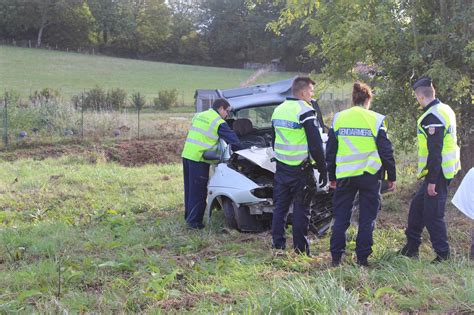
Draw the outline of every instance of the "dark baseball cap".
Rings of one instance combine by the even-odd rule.
[[[432,80],[430,77],[426,76],[421,76],[413,85],[413,90],[415,90],[419,87],[430,87],[432,84]]]

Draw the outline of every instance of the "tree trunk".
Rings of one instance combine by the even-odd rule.
[[[48,24],[48,12],[49,8],[47,3],[46,2],[45,7],[42,8],[41,13],[41,24],[39,28],[38,34],[36,47],[41,47],[42,41],[42,37],[44,29]]]
[[[45,26],[46,25],[42,24],[39,30],[37,38],[37,42],[36,46],[37,48],[41,47],[41,43],[43,31]]]
[[[140,139],[140,109],[138,109],[138,137],[137,137],[139,141]]]
[[[103,33],[103,41],[104,45],[107,45],[108,41],[108,29],[106,28],[104,28]]]

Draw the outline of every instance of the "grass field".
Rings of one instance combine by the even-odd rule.
[[[146,155],[175,155],[173,159],[156,161],[174,163],[179,159],[180,147],[191,115],[178,113],[143,113],[141,136],[146,137],[158,136],[158,145],[151,151],[150,143],[129,141],[137,136],[135,113],[85,113],[85,132],[102,139],[121,124],[131,127],[128,133],[101,143],[92,142],[87,149],[85,142],[75,141],[69,149],[56,143],[45,149],[37,139],[15,140],[18,148],[0,152],[0,313],[209,313],[290,314],[323,313],[474,313],[474,269],[468,258],[469,231],[473,225],[449,204],[446,217],[453,254],[451,261],[434,265],[429,263],[434,257],[426,233],[421,248],[421,258],[413,261],[395,253],[403,244],[408,203],[415,188],[415,159],[410,155],[398,156],[398,192],[385,195],[375,234],[374,252],[370,259],[371,268],[358,268],[354,261],[356,229],[351,227],[348,233],[348,253],[341,267],[330,269],[329,238],[312,239],[312,257],[296,256],[289,249],[284,257],[273,257],[270,233],[247,234],[225,229],[222,211],[216,211],[204,231],[188,231],[183,221],[182,169],[180,164],[168,164],[125,167],[111,161],[105,152],[107,145],[123,146],[117,153],[117,160],[124,152],[133,158],[140,154],[146,162]],[[33,90],[48,87],[57,89],[66,97],[95,85],[141,92],[151,97],[164,88],[179,88],[186,102],[191,102],[195,88],[235,87],[252,75],[252,71],[177,65],[0,46],[0,83],[5,90],[17,90],[24,98]],[[280,73],[261,78],[265,82],[288,78],[293,75]],[[288,241],[291,245],[291,227],[288,231]],[[27,121],[26,115],[17,120]]]
[[[0,46],[0,86],[5,90],[16,90],[25,98],[33,91],[42,89],[46,87],[59,90],[61,94],[68,99],[73,95],[96,86],[106,88],[121,88],[130,93],[137,91],[146,94],[149,99],[157,95],[159,90],[175,88],[180,92],[179,101],[189,105],[194,104],[194,93],[197,88],[209,89],[237,87],[251,77],[254,71],[246,70],[184,65],[98,56],[43,50]],[[295,73],[268,73],[259,78],[255,83],[270,82],[292,78]]]
[[[246,234],[224,229],[222,212],[216,211],[211,222],[204,231],[188,231],[183,222],[181,165],[153,165],[129,168],[106,162],[99,155],[93,164],[87,156],[73,155],[43,160],[23,159],[0,163],[0,313],[81,313],[85,312],[116,313],[142,312],[149,313],[249,313],[253,314],[358,313],[413,312],[474,313],[474,271],[467,257],[469,223],[450,206],[447,217],[454,256],[452,261],[434,265],[428,263],[433,257],[429,242],[423,241],[420,260],[411,260],[394,254],[404,241],[403,230],[410,193],[415,189],[413,167],[400,168],[399,192],[385,197],[375,234],[375,245],[370,268],[359,268],[354,263],[355,229],[349,229],[348,257],[340,268],[329,268],[328,237],[312,242],[313,258],[296,256],[289,250],[286,257],[273,257],[270,250],[271,238],[268,233]]]

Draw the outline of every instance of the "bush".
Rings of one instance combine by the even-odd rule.
[[[154,99],[154,105],[156,109],[162,110],[166,110],[172,107],[177,105],[178,99],[178,90],[176,89],[172,89],[168,90],[163,90],[158,93],[158,97]]]
[[[99,110],[103,109],[107,109],[107,95],[105,91],[100,87],[96,86],[96,87],[90,90],[85,92],[84,104],[83,105],[85,109]]]
[[[12,91],[6,91],[4,95],[1,100],[2,106],[6,105],[4,104],[5,100],[8,102],[8,106],[15,106],[19,103],[20,99],[19,93],[16,92],[16,91],[10,90]]]
[[[73,103],[75,109],[83,108],[87,110],[101,111],[116,110],[120,110],[126,105],[127,93],[125,90],[119,88],[108,90],[107,92],[102,88],[97,86],[90,90],[74,95],[71,99],[72,105]]]
[[[136,92],[131,95],[131,105],[137,109],[137,111],[141,111],[142,109],[146,104],[146,100],[145,96],[141,95],[141,93],[140,92]]]
[[[53,98],[48,101],[44,100],[32,107],[28,107],[10,106],[8,110],[8,120],[10,132],[12,134],[18,134],[19,131],[34,132],[44,131],[50,134],[54,134],[63,135],[66,130],[77,130],[79,126],[79,116],[72,106],[67,104],[62,104]]]
[[[114,89],[112,89],[107,92],[106,102],[109,109],[120,110],[125,106],[126,102],[127,94],[125,90],[118,88]]]
[[[78,110],[82,108],[83,104],[83,101],[85,97],[85,93],[81,92],[81,93],[72,96],[71,100],[72,106],[73,104],[74,109]]]
[[[50,88],[45,88],[39,91],[37,90],[32,93],[29,97],[30,102],[34,105],[36,105],[47,102],[52,101],[58,101],[60,97],[60,95],[58,91]]]

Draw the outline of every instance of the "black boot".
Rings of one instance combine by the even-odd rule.
[[[332,260],[331,265],[333,267],[338,267],[341,263],[341,257],[343,256],[332,256]]]
[[[357,263],[359,266],[368,267],[369,265],[367,257],[361,257],[359,258],[358,256],[357,261]]]
[[[450,252],[445,252],[441,253],[437,253],[437,255],[436,257],[431,263],[435,264],[438,263],[448,260],[450,257]]]
[[[418,249],[415,249],[411,248],[407,245],[404,246],[404,247],[397,252],[400,256],[401,255],[411,258],[418,258],[419,256],[419,254]]]

